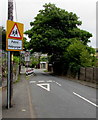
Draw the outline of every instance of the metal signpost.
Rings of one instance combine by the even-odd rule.
[[[7,85],[7,108],[9,109],[11,106],[11,98],[10,100],[11,96],[11,88],[10,90],[11,86],[11,72],[12,74],[11,69],[11,54],[9,50],[8,53],[8,72]],[[13,20],[13,0],[8,0],[8,20]]]
[[[24,25],[20,23],[14,22],[13,21],[13,0],[8,0],[8,17],[7,24],[7,28],[6,32],[7,30],[6,37],[6,49],[8,52],[8,72],[7,87],[7,108],[9,109],[12,105],[12,100],[13,86],[12,88],[13,84],[13,72],[12,68],[13,60],[13,55],[11,51],[22,51],[23,49],[23,41],[22,43],[23,39],[23,33]]]

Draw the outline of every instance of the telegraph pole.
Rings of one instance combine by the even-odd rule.
[[[12,105],[12,101],[13,87],[13,70],[12,66],[13,62],[12,58],[13,56],[12,52],[8,51],[8,73],[7,86],[7,108],[9,109]],[[13,0],[8,0],[8,20],[14,21],[13,20]]]

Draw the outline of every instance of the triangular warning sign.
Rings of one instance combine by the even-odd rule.
[[[15,23],[8,37],[11,38],[12,38],[15,39],[13,38],[18,39],[22,39],[20,32],[16,23]]]
[[[48,91],[50,91],[50,84],[46,83],[44,84],[36,84],[39,86],[44,89]]]

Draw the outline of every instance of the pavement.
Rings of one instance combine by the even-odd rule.
[[[19,118],[17,119],[22,118],[26,118],[24,119],[29,118],[35,118],[35,114],[32,108],[33,108],[31,101],[29,87],[28,88],[28,83],[26,79],[25,71],[26,71],[24,66],[22,66],[20,77],[20,81],[14,84],[13,87],[13,92],[12,103],[12,107],[9,109],[6,108],[7,102],[7,93],[6,89],[3,89],[2,94],[2,100],[3,98],[2,107],[2,116],[3,120],[7,119],[5,118],[11,118],[9,119],[14,118]]]

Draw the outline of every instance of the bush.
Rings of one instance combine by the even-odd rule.
[[[13,57],[13,62],[19,64],[20,58],[16,56]]]

